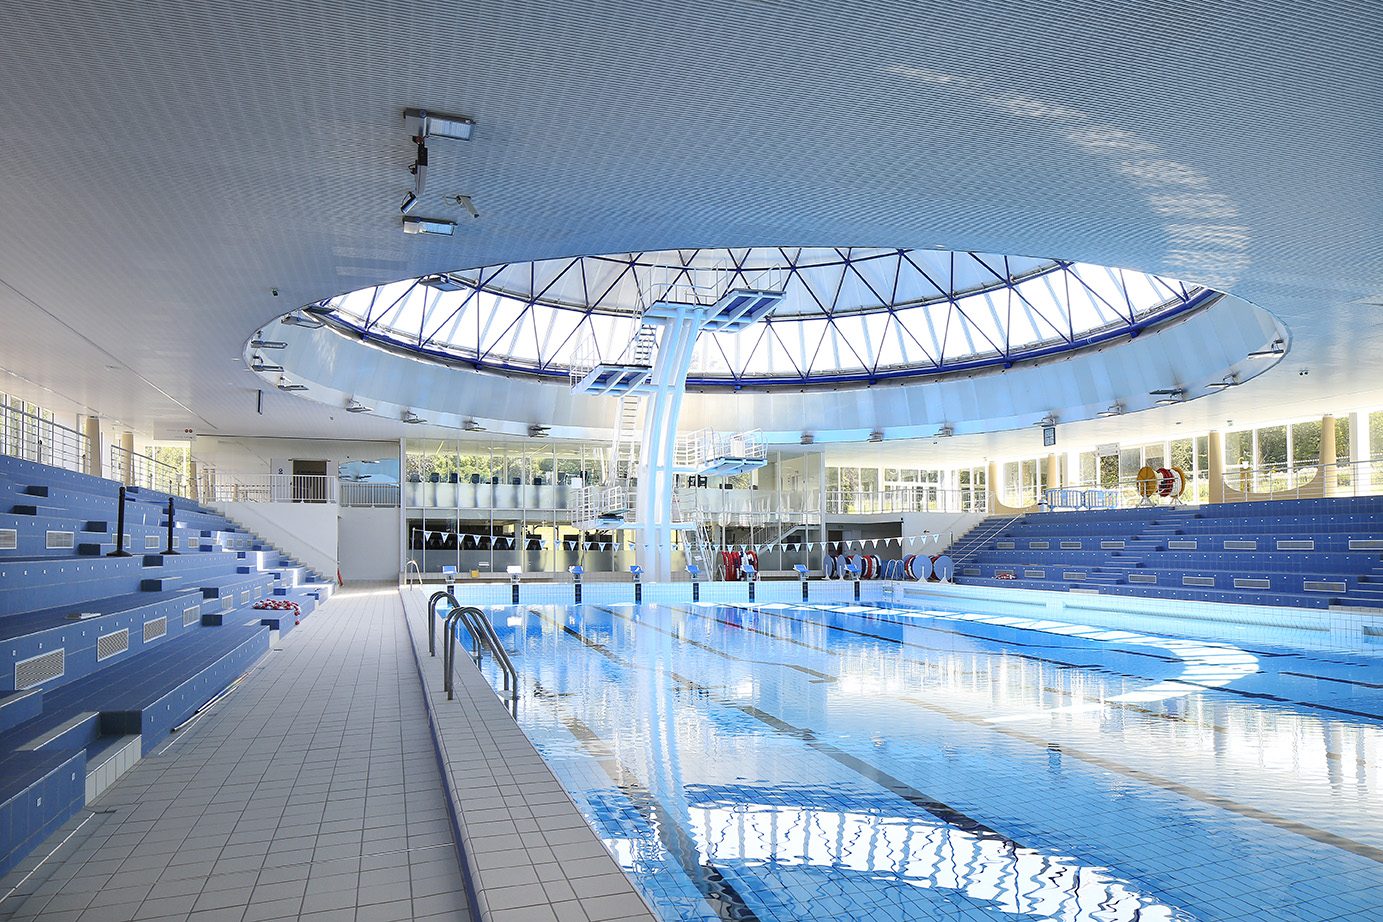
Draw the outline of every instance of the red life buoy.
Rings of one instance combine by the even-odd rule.
[[[1158,482],[1158,495],[1164,497],[1171,496],[1174,488],[1174,476],[1172,471],[1164,467],[1157,468]]]
[[[905,576],[909,579],[915,579],[913,569],[913,565],[917,555],[913,554],[907,554],[903,560],[903,568]]]

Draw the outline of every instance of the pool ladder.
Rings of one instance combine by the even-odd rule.
[[[481,663],[484,648],[488,647],[503,676],[503,687],[513,711],[517,706],[518,674],[507,651],[495,632],[489,619],[481,609],[471,606],[461,606],[452,593],[442,591],[433,594],[429,602],[429,655],[436,655],[436,610],[439,603],[445,600],[449,607],[444,622],[443,645],[444,687],[449,701],[454,699],[454,684],[453,675],[458,622],[464,625],[472,640],[472,655],[478,667]]]
[[[418,585],[422,586],[424,582],[420,568],[416,560],[409,559],[406,563],[404,571],[404,587],[410,586],[409,574],[416,575]]]

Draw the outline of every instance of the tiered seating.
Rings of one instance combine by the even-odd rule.
[[[1182,507],[1032,514],[1012,519],[990,517],[956,545],[958,583],[1097,592],[1177,599],[1324,608],[1334,604],[1383,608],[1383,497],[1350,497]]]
[[[304,617],[330,594],[331,585],[214,512],[182,499],[174,499],[173,548],[178,554],[163,554],[168,542],[167,494],[130,488],[126,507],[127,557],[115,557],[118,483],[0,456],[0,874],[9,868],[35,845],[267,652],[271,630],[289,631],[296,620],[290,612],[254,610],[254,603],[270,597],[296,601]]]

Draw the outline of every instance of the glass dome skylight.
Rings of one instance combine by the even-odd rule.
[[[359,290],[324,301],[314,310],[340,329],[419,355],[499,373],[565,378],[573,367],[632,361],[642,312],[657,299],[709,303],[733,289],[782,290],[785,297],[766,319],[738,332],[703,332],[687,384],[694,387],[813,386],[917,377],[1029,360],[1128,335],[1214,302],[1218,293],[1157,275],[1060,260],[932,250],[865,248],[752,248],[679,250],[568,258],[470,269]]]

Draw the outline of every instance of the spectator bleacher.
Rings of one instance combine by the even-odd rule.
[[[1383,607],[1383,497],[1368,496],[1098,511],[1041,513],[986,519],[951,548],[958,583],[1157,597],[1172,599],[1325,608],[1334,605]]]
[[[106,556],[116,549],[119,483],[9,457],[0,457],[0,874],[6,870],[256,662],[269,648],[271,630],[290,631],[296,620],[292,612],[253,609],[262,598],[296,601],[303,617],[329,596],[333,585],[213,511],[175,496],[170,555],[167,494],[129,487],[125,515],[127,557]]]

